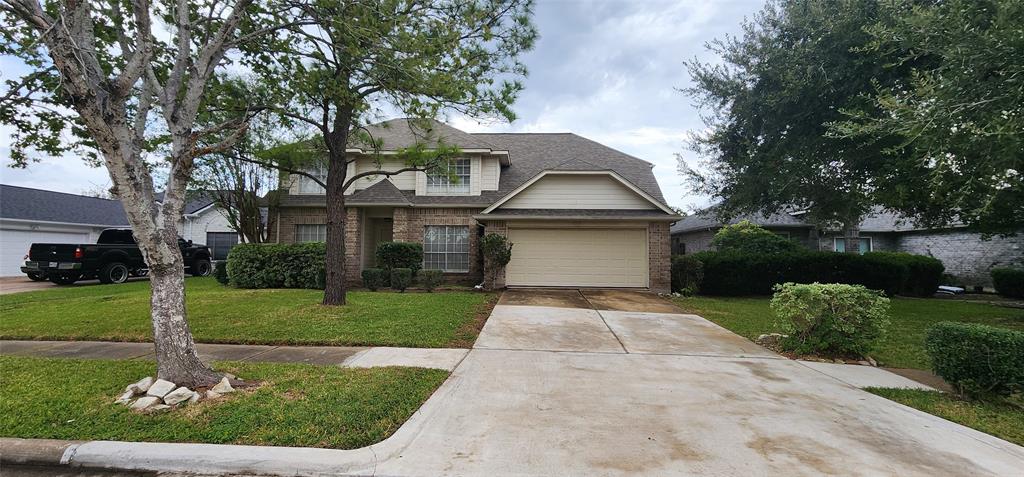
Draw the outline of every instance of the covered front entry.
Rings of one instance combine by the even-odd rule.
[[[506,285],[511,286],[602,287],[649,287],[647,232],[646,228],[512,228],[508,229],[509,240],[514,244],[512,258],[506,270]]]

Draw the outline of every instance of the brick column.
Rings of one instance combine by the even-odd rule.
[[[665,222],[650,222],[648,226],[649,282],[649,290],[660,293],[667,293],[671,291],[671,251],[670,226]]]

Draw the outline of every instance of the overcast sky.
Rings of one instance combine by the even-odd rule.
[[[515,108],[519,119],[511,124],[480,124],[466,118],[450,118],[453,126],[472,132],[573,132],[656,164],[653,170],[670,205],[686,208],[706,205],[706,199],[691,194],[682,186],[675,155],[681,153],[691,162],[697,158],[683,146],[687,133],[703,127],[691,100],[678,90],[690,84],[682,61],[696,57],[709,61],[714,59],[704,50],[704,42],[738,32],[741,20],[762,8],[762,0],[691,0],[671,1],[653,0],[617,1],[537,0],[535,20],[541,36],[534,50],[524,58],[531,74],[525,82],[526,88]],[[9,128],[0,124],[0,153],[4,166],[0,171],[0,183],[75,193],[110,187],[105,169],[90,168],[77,158],[52,158],[18,171],[9,166]],[[16,58],[0,57],[0,79],[8,79],[25,71]]]

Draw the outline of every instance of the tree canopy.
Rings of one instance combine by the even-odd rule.
[[[903,71],[884,67],[887,62],[876,51],[860,52],[873,39],[864,28],[877,22],[881,11],[875,2],[852,1],[796,0],[769,3],[758,15],[743,24],[743,35],[711,41],[706,47],[720,57],[721,62],[705,63],[695,59],[686,63],[694,84],[685,90],[705,112],[706,131],[692,136],[690,147],[706,159],[701,168],[691,169],[680,159],[680,167],[696,190],[722,202],[715,210],[727,217],[749,212],[772,213],[789,206],[808,211],[807,218],[821,226],[842,225],[846,228],[856,227],[873,204],[874,179],[882,148],[887,146],[886,137],[871,143],[828,134],[828,123],[844,119],[842,109],[871,109],[868,94],[874,92],[878,81],[888,82]]]
[[[890,69],[914,64],[911,74],[890,85],[880,85],[869,108],[850,108],[844,111],[849,117],[832,125],[837,136],[865,142],[884,141],[883,151],[885,168],[879,171],[875,199],[879,204],[904,212],[933,227],[962,221],[985,233],[1013,233],[1024,225],[1024,90],[1024,3],[1016,0],[960,0],[925,2],[903,0],[884,4],[890,13],[866,29],[872,39],[864,50],[891,59]],[[894,135],[899,139],[895,144],[887,140]]]

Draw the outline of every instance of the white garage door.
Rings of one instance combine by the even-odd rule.
[[[509,239],[514,243],[511,260],[506,270],[506,283],[511,286],[615,287],[647,287],[648,281],[647,235],[646,229],[520,229],[510,228]]]
[[[0,276],[16,276],[21,275],[20,267],[23,265],[24,259],[32,243],[86,243],[89,237],[88,233],[48,232],[0,229]]]

